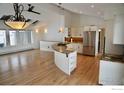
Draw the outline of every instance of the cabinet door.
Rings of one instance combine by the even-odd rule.
[[[54,44],[59,42],[50,42],[44,41],[40,41],[40,50],[49,51],[54,51],[52,47],[53,43]]]
[[[71,36],[77,36],[76,28],[71,28]]]
[[[123,63],[119,63],[115,62],[107,61],[100,60],[100,65],[99,78],[99,82],[100,84],[109,85],[118,85],[123,84],[123,83],[124,71],[123,73],[124,69],[124,64]]]
[[[90,26],[84,26],[84,31],[90,31]]]
[[[76,53],[82,53],[83,49],[83,47],[82,43],[72,43],[73,48],[78,52]]]
[[[83,28],[81,26],[78,31],[78,36],[81,36],[82,38],[83,34]]]
[[[124,15],[118,15],[117,17],[116,15],[114,26],[114,31],[113,40],[113,44],[124,44]]]
[[[84,31],[97,31],[97,26],[85,26],[84,29]]]
[[[90,31],[97,31],[97,26],[91,26],[90,29]]]
[[[66,27],[64,30],[64,37],[68,37],[69,34],[70,36],[69,28]]]
[[[40,41],[40,50],[44,50],[48,48],[48,43]]]
[[[68,56],[67,58],[66,54],[59,52],[55,51],[54,54],[54,58],[56,66],[61,70],[67,74],[70,75],[69,67]]]
[[[83,45],[81,44],[77,44],[77,52],[82,54],[83,52]]]
[[[71,44],[73,48],[73,49],[77,51],[77,48],[75,43],[71,43]]]
[[[68,56],[69,62],[69,70],[71,71],[75,69],[76,68],[77,60],[77,52],[76,51],[74,52],[69,54],[69,58]]]

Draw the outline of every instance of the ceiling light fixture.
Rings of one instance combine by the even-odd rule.
[[[35,30],[37,34],[39,31],[38,29]]]
[[[89,7],[94,8],[94,5],[93,4]]]
[[[81,14],[82,14],[82,11],[78,12]]]
[[[48,31],[46,27],[44,30],[44,33],[48,33]]]
[[[22,13],[24,10],[24,6],[22,4],[14,3],[13,5],[15,13],[15,15],[5,15],[1,18],[0,19],[3,20],[4,20],[4,24],[13,29],[18,29],[18,30],[27,28],[31,23],[28,23],[32,20],[30,19],[26,19],[22,14]],[[27,11],[30,12],[37,13],[35,14],[40,14],[40,13],[33,11],[32,11],[34,7],[35,6],[31,6],[31,4],[28,4],[29,8]],[[35,21],[35,22],[39,22],[37,21],[39,20]],[[34,25],[34,22],[33,23]]]
[[[99,32],[103,30],[101,29],[100,27],[98,30]]]

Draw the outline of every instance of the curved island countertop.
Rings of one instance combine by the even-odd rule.
[[[71,43],[56,43],[58,44],[54,44],[52,47],[55,51],[67,54],[71,53],[75,51],[73,48],[68,48],[68,46],[67,45]]]

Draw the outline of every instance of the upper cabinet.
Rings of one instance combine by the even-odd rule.
[[[124,44],[124,14],[122,15],[117,15],[115,18],[114,23],[114,27],[113,40],[113,44]]]
[[[71,27],[71,36],[73,37],[77,36],[82,37],[83,35],[82,36],[83,32],[83,28],[81,27]]]
[[[69,32],[68,30],[68,32],[69,36],[74,37],[83,37],[83,31],[98,31],[98,27],[94,25],[89,25],[91,26],[87,26],[75,27],[71,27]]]
[[[84,26],[84,31],[90,31],[90,26]]]
[[[84,26],[84,31],[97,31],[97,29],[98,31],[97,26]]]

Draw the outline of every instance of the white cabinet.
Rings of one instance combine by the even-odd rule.
[[[77,52],[78,53],[82,54],[83,52],[83,43],[71,43],[72,46]]]
[[[71,35],[72,37],[79,36],[83,36],[83,28],[81,27],[72,27],[71,30]]]
[[[55,56],[54,60],[55,58],[55,63],[58,68],[67,74],[70,75],[72,71],[76,68],[77,60],[77,52],[75,51],[68,54],[63,53],[55,51],[54,54],[55,52],[54,58]]]
[[[96,26],[84,26],[84,31],[97,31],[98,29],[98,27]]]
[[[52,47],[52,45],[57,43],[59,42],[49,41],[40,41],[40,50],[49,51],[54,51]]]
[[[77,43],[77,52],[81,54],[83,53],[83,43]]]
[[[119,15],[115,17],[114,28],[113,40],[113,44],[124,44],[124,15]]]
[[[121,63],[109,61],[100,60],[100,64],[99,75],[99,84],[108,85],[120,85],[124,84],[124,63]]]
[[[68,37],[69,33],[69,28],[66,27],[64,30],[64,36],[62,37]]]
[[[84,26],[84,31],[90,31],[90,26]]]

